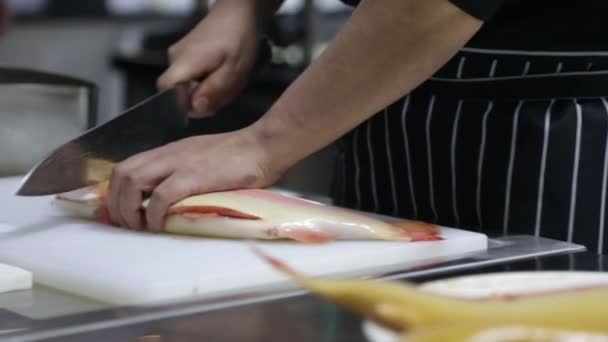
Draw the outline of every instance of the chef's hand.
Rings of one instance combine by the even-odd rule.
[[[108,207],[113,223],[135,229],[146,229],[157,232],[162,230],[167,209],[176,202],[190,195],[218,191],[245,188],[255,188],[267,186],[276,181],[282,173],[271,166],[269,157],[256,136],[247,129],[221,134],[191,137],[132,157],[114,167],[110,182],[108,198]],[[145,193],[151,193],[149,205],[143,214],[140,208]]]
[[[256,61],[259,48],[260,23],[256,16],[255,1],[223,1],[218,1],[206,18],[199,23],[196,28],[169,49],[170,66],[158,79],[157,84],[160,89],[168,89],[181,82],[186,82],[194,80],[203,80],[189,94],[190,116],[195,117],[204,117],[212,114],[233,99],[241,92]]]

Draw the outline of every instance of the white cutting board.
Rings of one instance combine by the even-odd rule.
[[[285,277],[268,266],[251,252],[250,243],[240,241],[151,234],[123,230],[104,225],[64,217],[58,209],[53,207],[49,197],[18,197],[13,195],[18,186],[18,178],[0,179],[0,225],[6,229],[0,232],[0,261],[32,271],[35,282],[76,294],[112,304],[147,304],[161,301],[182,299],[190,295],[211,296],[264,286],[276,285],[286,281]],[[260,242],[255,244],[271,255],[281,258],[297,269],[312,275],[361,275],[370,270],[396,270],[405,265],[416,265],[431,261],[437,261],[446,256],[486,249],[488,240],[485,235],[442,227],[443,241],[407,243],[391,242],[338,242],[322,245],[304,245],[292,242]]]

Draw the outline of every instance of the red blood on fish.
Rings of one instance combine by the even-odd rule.
[[[338,237],[334,234],[329,232],[321,231],[314,231],[303,229],[294,229],[288,230],[282,234],[284,237],[292,239],[300,242],[307,243],[325,243],[333,241]]]
[[[233,209],[223,207],[215,206],[183,206],[171,208],[168,212],[168,215],[175,214],[183,215],[184,217],[193,219],[217,216],[228,217],[238,219],[256,220],[260,220],[261,218],[257,216],[238,211]]]
[[[439,234],[438,226],[421,221],[413,221],[403,220],[405,221],[389,222],[394,226],[403,229],[405,234],[407,234],[412,240],[410,241],[431,241],[444,240]]]
[[[414,234],[410,234],[410,236],[412,239],[411,241],[415,242],[418,241],[437,241],[444,240],[441,236],[437,235],[429,235],[425,234],[413,233]]]
[[[191,220],[196,220],[204,218],[219,217],[220,217],[220,215],[216,213],[204,213],[190,212],[186,212],[184,213],[180,213],[179,215],[184,218]]]
[[[107,224],[112,225],[112,222],[108,208],[105,204],[100,206],[99,206],[95,212],[96,219],[101,222]]]
[[[96,195],[101,199],[105,199],[107,196],[109,189],[109,182],[106,181],[106,182],[99,183],[96,188]]]

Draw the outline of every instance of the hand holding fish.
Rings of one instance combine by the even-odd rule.
[[[146,226],[151,230],[160,231],[168,206],[190,195],[240,188],[262,187],[273,183],[287,169],[347,133],[403,94],[408,93],[435,72],[479,29],[481,23],[444,0],[422,1],[391,0],[382,2],[361,2],[356,14],[327,48],[285,91],[262,118],[248,128],[232,133],[191,138],[133,157],[117,166],[111,180],[108,204],[112,220],[125,226],[140,228],[145,226],[140,209],[143,195],[151,192],[151,200],[146,210]],[[200,24],[201,32],[193,33],[193,37],[203,37],[202,28],[212,24],[235,25],[235,20],[224,20],[224,5],[239,13],[253,11],[257,25],[281,3],[277,0],[255,1],[217,1],[210,15]],[[181,70],[176,78],[169,79],[185,81],[207,75],[199,89],[221,75],[222,67],[208,68],[193,62],[205,55],[203,47],[195,47],[193,43],[177,54],[186,61],[184,65],[176,58],[166,76]],[[420,13],[430,16],[438,15],[436,19],[416,21],[415,27],[405,27],[402,13]],[[216,35],[225,41],[230,40],[229,33],[219,30]],[[220,61],[224,61],[228,55],[222,52]],[[243,65],[244,60],[237,61],[235,65]]]
[[[252,131],[246,129],[236,132],[188,138],[135,156],[115,166],[111,177],[107,203],[111,219],[114,223],[135,229],[147,229],[158,232],[163,226],[163,221],[168,208],[176,202],[190,195],[217,191],[268,186],[277,180],[283,172],[271,163],[271,159],[266,150]],[[150,201],[145,214],[141,210],[141,204],[145,194],[150,194]]]
[[[196,236],[240,239],[287,240],[305,243],[326,243],[338,240],[371,240],[392,241],[404,243],[423,241],[438,241],[443,239],[438,228],[434,225],[419,221],[389,219],[385,220],[337,207],[307,200],[266,189],[242,189],[214,192],[189,196],[170,206],[166,214],[162,229],[162,233]],[[103,182],[96,185],[57,195],[54,204],[69,216],[84,219],[94,220],[105,224],[114,225],[108,213],[107,203],[108,182]],[[149,207],[149,200],[144,200],[141,205],[142,210]]]

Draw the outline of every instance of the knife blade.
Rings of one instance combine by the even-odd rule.
[[[20,196],[43,196],[71,191],[101,182],[109,179],[113,165],[134,155],[166,144],[182,137],[188,122],[187,115],[188,111],[185,100],[183,86],[179,86],[160,92],[128,109],[113,119],[90,130],[52,151],[48,156],[29,171],[24,178],[16,194]]]

